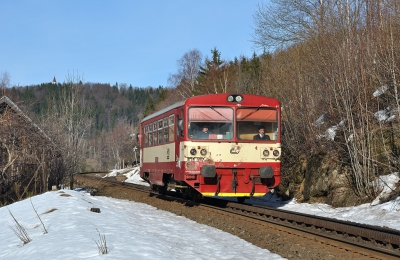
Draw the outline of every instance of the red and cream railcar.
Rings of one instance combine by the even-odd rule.
[[[146,117],[141,121],[139,138],[141,150],[140,157],[141,168],[140,175],[151,184],[152,188],[160,191],[171,190],[181,192],[184,197],[211,196],[219,196],[238,197],[239,201],[252,196],[263,196],[280,183],[281,177],[280,167],[281,145],[281,109],[280,102],[273,98],[247,94],[238,95],[226,94],[212,94],[192,97]],[[258,134],[259,128],[263,128],[269,140],[254,140],[254,136]],[[201,130],[206,124],[210,133],[205,135]]]

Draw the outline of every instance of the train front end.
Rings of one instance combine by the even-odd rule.
[[[281,178],[280,162],[281,152],[281,113],[279,101],[275,99],[256,95],[239,95],[219,94],[201,101],[201,97],[189,99],[185,106],[186,129],[182,129],[186,138],[180,142],[178,164],[180,175],[176,177],[204,196],[238,197],[243,199],[250,197],[263,196],[272,189],[279,185]],[[183,193],[190,191],[192,189],[183,189]]]

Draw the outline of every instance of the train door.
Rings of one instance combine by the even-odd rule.
[[[177,109],[177,113],[175,115],[175,144],[175,180],[183,180],[184,176],[183,172],[182,171],[180,157],[180,148],[181,150],[180,144],[184,139],[184,127],[183,129],[184,121],[184,116],[183,109]]]

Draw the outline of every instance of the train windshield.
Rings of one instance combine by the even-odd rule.
[[[241,140],[278,140],[278,115],[277,110],[268,108],[261,108],[240,108],[237,110],[236,121],[237,138]]]
[[[228,140],[233,138],[233,125],[234,113],[232,108],[224,107],[214,107],[210,106],[208,107],[193,107],[189,108],[188,113],[188,130],[189,138],[194,139],[228,139]]]

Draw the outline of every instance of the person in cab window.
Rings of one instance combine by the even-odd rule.
[[[253,137],[253,140],[270,140],[270,137],[267,135],[265,135],[265,128],[262,126],[261,125],[258,129],[259,133]]]
[[[202,131],[197,132],[197,135],[196,133],[195,138],[200,139],[207,139],[209,138],[209,134],[211,134],[211,133],[208,129],[208,125],[203,125]]]

